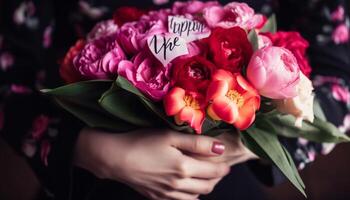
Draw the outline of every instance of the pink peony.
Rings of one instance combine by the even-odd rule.
[[[117,71],[118,65],[120,61],[126,59],[126,57],[124,53],[118,44],[115,38],[115,34],[107,37],[101,37],[90,42],[85,45],[78,55],[74,58],[73,62],[74,66],[85,78],[90,79],[114,79],[117,75]]]
[[[273,102],[277,105],[277,110],[283,113],[294,115],[296,119],[295,124],[296,127],[302,127],[302,123],[304,119],[310,122],[313,122],[314,118],[313,105],[314,99],[312,82],[302,73],[300,71],[300,80],[297,86],[296,87],[297,92],[297,96],[287,99],[276,100]]]
[[[175,62],[177,59],[188,58],[199,55],[203,53],[202,46],[199,45],[199,43],[191,42],[189,43],[187,43],[188,53],[188,54],[181,56],[175,59]]]
[[[301,36],[299,32],[291,31],[278,31],[278,32],[271,34],[273,33],[264,33],[265,36],[269,37],[272,42],[273,46],[282,47],[286,48],[287,49],[292,52],[296,59],[298,63],[300,69],[305,75],[309,77],[310,73],[311,73],[312,69],[306,56],[306,51],[309,46],[309,45],[308,41]]]
[[[118,27],[114,22],[113,20],[105,20],[107,21],[103,21],[96,24],[87,36],[87,41],[90,41],[111,35],[115,35],[118,29]]]
[[[255,14],[254,10],[245,3],[232,2],[224,6],[225,7],[219,6],[213,6],[209,7],[204,10],[204,14],[203,16],[207,23],[211,27],[217,27],[230,28],[235,26],[239,26],[244,29],[251,29],[261,25],[264,19],[262,15],[258,14]]]
[[[145,15],[141,16],[140,21],[144,21],[147,22],[152,25],[153,24],[159,21],[160,21],[164,24],[167,24],[168,16],[171,15],[171,10],[169,9],[161,9],[159,10],[150,11]]]
[[[178,1],[174,3],[172,9],[172,13],[175,15],[196,14],[203,12],[203,9],[208,8],[214,6],[220,6],[220,4],[218,2],[214,1],[203,2],[195,0],[194,1],[182,2]]]
[[[167,92],[169,88],[170,83],[169,76],[169,72],[170,64],[163,66],[150,52],[146,51],[142,51],[135,56],[132,61],[121,61],[119,64],[118,74],[124,77],[129,80],[132,84],[147,96],[153,100],[158,101],[162,99]]]
[[[284,48],[280,47],[275,47],[271,46],[260,49],[254,53],[247,68],[247,76],[250,82],[252,83],[262,96],[274,99],[281,99],[292,98],[297,95],[297,86],[299,82],[300,76],[299,72],[300,70],[296,59],[292,53],[288,50]]]
[[[272,42],[269,37],[268,37],[264,35],[259,34],[258,37],[258,47],[259,49],[269,46],[273,46]]]
[[[335,42],[333,43],[340,44],[345,43],[349,41],[349,28],[344,24],[340,24],[342,25],[337,26],[335,30],[333,31],[332,36],[332,40]]]
[[[147,43],[148,36],[149,37],[153,35],[167,32],[167,31],[166,27],[162,21],[148,21],[144,19],[136,22],[129,22],[124,24],[118,31],[117,37],[118,41],[127,54],[131,54],[132,55],[136,54],[143,49]]]

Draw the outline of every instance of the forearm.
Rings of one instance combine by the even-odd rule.
[[[74,151],[74,155],[73,162],[75,166],[85,169],[89,171],[99,178],[111,178],[112,176],[110,170],[112,168],[118,167],[117,162],[119,165],[123,162],[120,154],[127,148],[125,145],[125,138],[123,135],[110,133],[101,131],[95,130],[97,129],[85,128],[80,131]],[[109,155],[113,155],[113,159],[106,157]]]

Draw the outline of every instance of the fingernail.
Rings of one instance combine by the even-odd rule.
[[[225,147],[223,143],[219,142],[215,142],[217,141],[213,142],[212,151],[212,152],[220,155],[224,153]]]

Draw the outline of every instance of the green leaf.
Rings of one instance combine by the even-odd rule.
[[[115,82],[117,86],[138,96],[144,98],[146,98],[138,89],[131,84],[128,80],[121,76],[118,76],[116,82]]]
[[[254,51],[258,50],[259,48],[258,40],[258,36],[255,30],[256,29],[252,29],[249,33],[248,35],[248,39],[250,42],[252,46]]]
[[[271,134],[263,129],[257,128],[255,125],[241,134],[243,136],[244,140],[246,146],[255,153],[262,158],[272,161],[291,182],[306,198],[305,190],[304,192],[305,186],[302,181],[288,152],[284,150],[277,137],[275,134]]]
[[[264,123],[269,124],[273,127],[274,132],[279,135],[292,138],[302,137],[308,140],[320,143],[326,142],[327,143],[332,143],[349,142],[350,138],[346,135],[342,133],[332,124],[317,117],[316,116],[313,123],[304,120],[301,128],[294,126],[295,121],[295,117],[288,115],[279,114],[268,118],[259,117],[256,121],[264,121]]]
[[[275,33],[277,30],[277,23],[275,14],[272,14],[267,21],[263,27],[260,31],[261,32],[266,32]]]
[[[72,97],[74,98],[78,97],[85,98],[91,98],[100,95],[110,87],[113,82],[109,80],[94,80],[90,81],[84,81],[70,84],[53,89],[44,89],[40,91],[47,95],[56,96]]]
[[[100,105],[108,112],[117,117],[129,123],[139,127],[151,127],[155,125],[158,121],[155,117],[144,105],[141,101],[139,97],[128,91],[122,89],[114,85],[112,88],[105,92],[99,100]]]
[[[107,112],[99,105],[98,100],[103,93],[111,87],[112,81],[87,81],[75,83],[52,89],[41,90],[46,95],[52,96],[59,105],[66,110],[84,122],[91,127],[102,128],[107,129],[113,131],[122,132],[134,129],[134,126],[120,119],[113,116]]]
[[[283,145],[282,147],[286,155],[290,165],[295,172],[298,173],[298,169],[296,167],[292,157],[291,156],[287,150]],[[301,185],[302,185],[304,189],[305,187],[305,183],[304,185],[303,181],[300,176],[298,176],[296,177],[298,181],[300,184]]]
[[[327,121],[326,117],[320,105],[320,104],[317,99],[315,99],[313,105],[314,115],[318,118],[324,121]]]
[[[105,112],[101,109],[100,110],[94,109],[91,108],[95,106],[88,107],[90,106],[84,106],[84,105],[73,102],[67,99],[62,99],[58,97],[59,98],[55,98],[55,101],[63,108],[81,120],[85,123],[90,127],[95,128],[100,128],[112,131],[119,132],[117,133],[126,132],[135,129],[135,127],[119,119],[113,117],[109,114]]]
[[[218,128],[214,128],[209,131],[205,132],[200,135],[203,135],[212,137],[216,137],[224,133],[231,132],[233,132],[234,129],[230,129]]]

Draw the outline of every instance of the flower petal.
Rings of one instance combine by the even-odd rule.
[[[213,110],[212,105],[209,105],[207,109],[207,112],[208,116],[214,120],[219,121],[222,119],[216,115],[216,114]]]
[[[164,98],[164,105],[165,111],[168,116],[172,116],[180,112],[182,108],[184,108],[186,104],[185,103],[183,99],[185,95],[185,90],[181,88],[177,87],[174,87]]]
[[[249,83],[242,75],[238,74],[236,77],[237,83],[241,88],[247,91],[255,90],[255,87],[254,89],[250,83],[249,85]]]
[[[201,110],[196,110],[190,107],[186,106],[175,116],[179,123],[180,122],[187,122],[196,132],[200,134],[201,133],[202,125],[204,121],[204,116],[205,118],[204,112]]]
[[[216,98],[212,103],[212,110],[216,115],[218,117],[224,121],[231,124],[232,123],[233,123],[237,120],[238,114],[238,109],[236,104],[227,98],[225,97],[221,98]]]
[[[254,98],[252,98],[242,107],[239,110],[239,116],[235,122],[233,123],[235,127],[239,129],[240,130],[244,130],[248,128],[253,123],[255,119],[255,115],[256,109],[258,106],[257,104],[256,106],[256,102]]]
[[[212,79],[215,80],[220,80],[227,81],[229,84],[230,86],[233,81],[233,76],[231,72],[221,69],[220,69],[216,71],[213,75]]]
[[[215,99],[219,97],[224,97],[228,91],[229,90],[229,86],[227,82],[222,80],[213,80],[208,87],[207,94],[207,101],[209,101]]]
[[[202,131],[202,126],[204,122],[205,116],[205,115],[204,111],[200,110],[195,110],[194,114],[194,118],[191,124],[191,127],[195,129],[196,133],[200,134]]]

